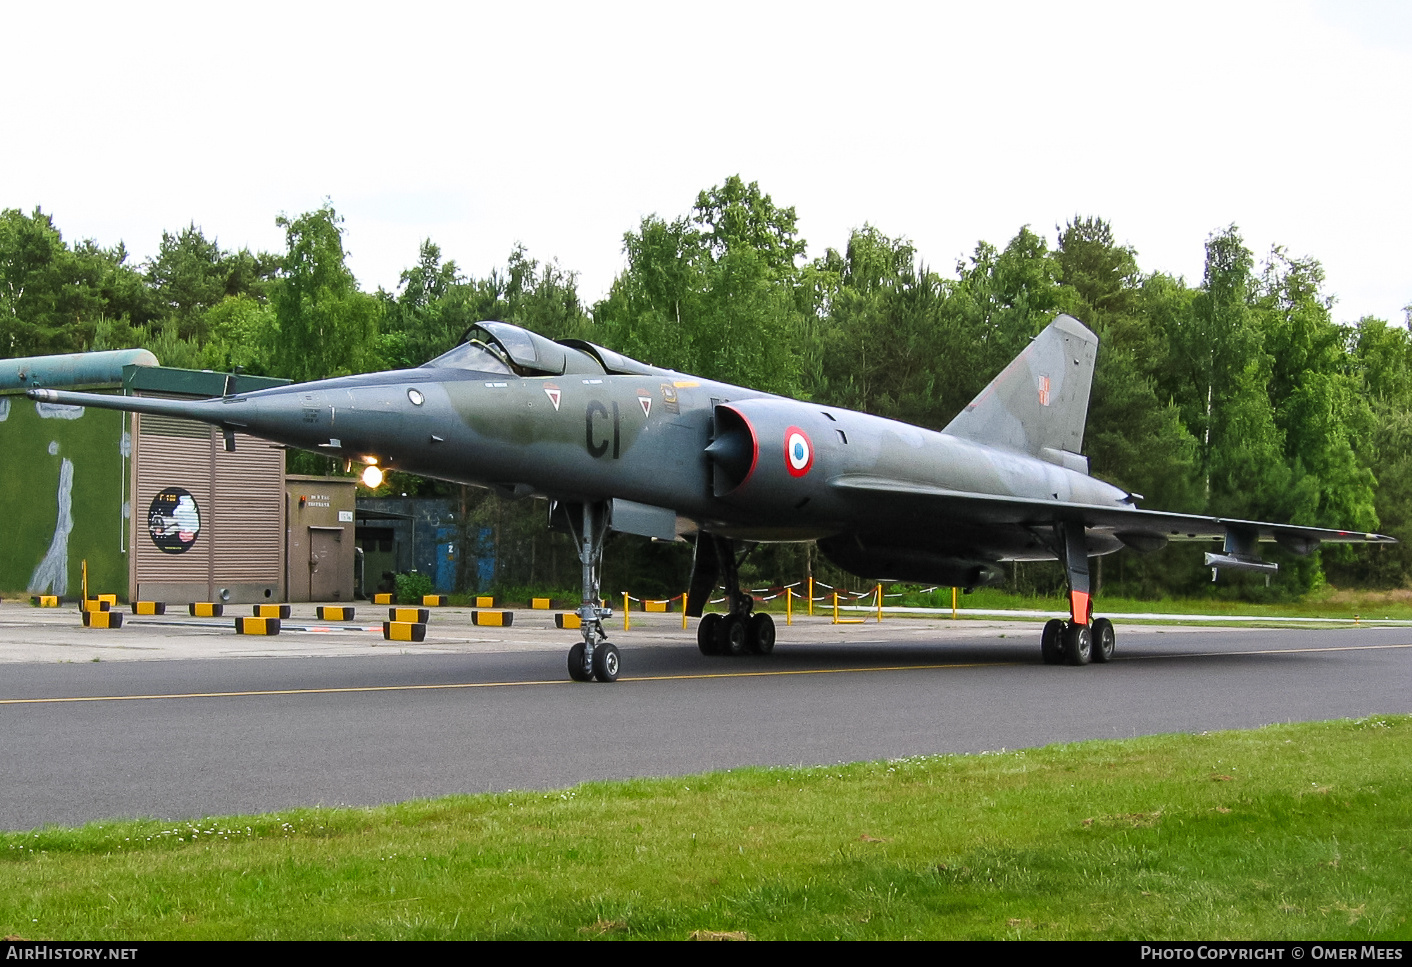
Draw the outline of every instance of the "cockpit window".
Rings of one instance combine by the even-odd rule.
[[[498,322],[486,321],[478,324],[477,328],[484,330],[496,341],[500,343],[512,361],[521,365],[533,367],[541,358],[536,349],[536,339],[543,339],[519,327]]]
[[[605,369],[596,357],[574,346],[554,341],[516,326],[497,321],[483,321],[470,327],[463,336],[461,345],[425,364],[430,367],[453,368],[528,378],[577,374],[603,375]]]
[[[425,367],[462,369],[470,371],[508,375],[512,374],[511,367],[501,355],[498,349],[477,340],[472,340],[461,344],[426,363]]]

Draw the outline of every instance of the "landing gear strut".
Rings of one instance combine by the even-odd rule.
[[[1090,574],[1083,524],[1079,522],[1061,522],[1055,526],[1055,539],[1060,560],[1065,564],[1070,603],[1070,619],[1067,623],[1055,618],[1046,624],[1041,637],[1041,655],[1045,664],[1085,665],[1092,661],[1101,663],[1111,660],[1115,647],[1115,634],[1112,622],[1105,618],[1093,619]]]
[[[704,533],[698,533],[696,555],[688,601],[688,616],[702,616],[698,630],[698,647],[703,655],[736,657],[746,653],[767,654],[773,651],[776,636],[773,618],[765,613],[754,613],[754,598],[740,588],[739,567],[744,558],[737,559],[734,541]],[[702,610],[711,592],[723,578],[730,609],[726,614],[713,613],[702,615]]]
[[[577,610],[583,639],[569,650],[567,664],[569,676],[574,681],[584,682],[595,680],[606,683],[617,680],[621,663],[618,651],[607,639],[601,621],[612,616],[612,610],[601,605],[599,571],[608,530],[608,506],[604,503],[585,502],[580,508],[569,507],[566,518],[574,538],[582,569],[582,602]],[[581,509],[581,532],[573,533],[572,518],[574,509]]]

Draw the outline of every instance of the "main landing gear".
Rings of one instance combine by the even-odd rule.
[[[1041,636],[1041,656],[1045,664],[1087,665],[1090,661],[1104,664],[1112,659],[1115,648],[1115,633],[1113,624],[1108,618],[1092,618],[1092,599],[1087,552],[1082,523],[1058,523],[1055,528],[1060,560],[1064,562],[1069,586],[1071,620],[1053,619],[1046,623]]]
[[[567,665],[570,678],[581,683],[595,680],[606,683],[616,681],[620,670],[620,658],[617,648],[607,641],[601,621],[612,616],[612,610],[601,605],[599,574],[603,551],[608,532],[608,508],[606,504],[586,502],[581,505],[581,533],[573,533],[582,569],[582,601],[578,611],[583,641],[572,646],[568,655]],[[573,506],[566,516],[572,533]]]
[[[776,636],[773,618],[767,613],[753,613],[755,599],[740,588],[738,569],[743,558],[737,559],[733,541],[700,532],[698,536],[696,555],[688,598],[688,615],[702,617],[698,629],[698,648],[703,655],[736,657],[749,653],[764,655],[773,651]],[[726,614],[713,613],[702,616],[702,610],[711,592],[722,577],[727,591],[729,610]]]
[[[765,613],[745,614],[734,612],[723,614],[713,612],[704,616],[698,627],[698,648],[703,655],[736,657],[748,653],[764,655],[773,652],[776,634],[772,617]]]

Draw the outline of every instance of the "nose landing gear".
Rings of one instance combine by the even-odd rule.
[[[596,681],[606,683],[617,681],[620,670],[620,658],[618,650],[608,640],[601,621],[612,616],[613,612],[601,604],[599,570],[608,530],[608,506],[604,503],[585,502],[581,507],[581,534],[574,535],[582,570],[582,600],[578,612],[583,640],[569,649],[567,663],[570,679],[580,682]],[[572,514],[567,517],[572,530]]]

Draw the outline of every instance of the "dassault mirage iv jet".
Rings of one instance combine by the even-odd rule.
[[[1174,539],[1222,539],[1222,551],[1205,555],[1211,567],[1274,571],[1256,552],[1261,540],[1307,555],[1322,542],[1391,542],[1383,535],[1141,510],[1134,495],[1091,477],[1082,446],[1098,337],[1077,320],[1061,314],[940,433],[827,405],[806,403],[649,366],[582,340],[554,341],[501,321],[472,326],[457,347],[418,368],[337,378],[200,401],[148,399],[33,389],[31,399],[193,419],[220,426],[232,450],[235,430],[345,460],[549,500],[549,526],[572,534],[582,568],[581,640],[568,653],[568,671],[573,680],[611,682],[619,676],[619,651],[605,637],[598,571],[610,530],[666,540],[695,537],[695,554],[687,600],[688,614],[697,618],[718,583],[728,590],[729,612],[706,614],[697,628],[703,654],[768,653],[776,643],[773,621],[739,585],[742,550],[758,542],[815,540],[829,560],[862,577],[973,588],[1001,582],[1001,562],[1058,559],[1066,568],[1071,619],[1049,621],[1040,638],[1046,664],[1108,662],[1115,650],[1114,625],[1094,616],[1088,559],[1129,547],[1148,552]]]

